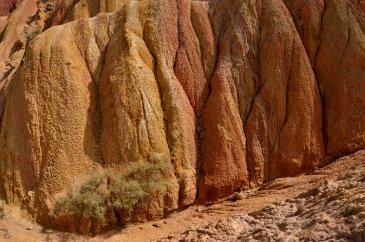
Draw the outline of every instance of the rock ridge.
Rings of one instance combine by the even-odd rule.
[[[0,110],[2,114],[0,140],[0,196],[9,203],[22,204],[37,221],[43,224],[81,233],[96,232],[109,225],[143,221],[165,216],[172,211],[199,202],[212,202],[245,188],[253,187],[277,178],[311,172],[333,159],[365,148],[365,99],[364,38],[365,22],[362,2],[337,0],[305,1],[300,0],[220,1],[216,0],[204,1],[177,0],[173,1],[80,0],[66,1],[45,1],[23,0],[13,12],[5,11],[0,19]],[[117,190],[138,200],[130,209],[115,207],[103,210],[116,197],[115,184],[121,184],[103,173],[106,169],[121,181],[135,185],[135,191]],[[72,207],[81,211],[63,211],[61,218],[55,215],[54,207],[57,202],[72,195],[75,189],[85,189],[93,188],[94,200],[83,200]],[[102,209],[103,213],[99,219],[87,214],[85,207]],[[149,178],[156,187],[147,186],[144,180]],[[135,197],[132,193],[148,195]]]

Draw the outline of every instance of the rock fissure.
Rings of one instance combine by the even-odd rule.
[[[0,91],[5,98],[1,103],[2,116],[0,142],[0,196],[14,202],[19,201],[30,192],[35,200],[28,209],[38,222],[53,221],[55,227],[68,224],[63,230],[95,231],[124,221],[123,209],[105,212],[105,224],[94,218],[85,216],[85,208],[75,215],[66,214],[58,218],[50,216],[54,204],[60,196],[68,196],[75,185],[84,182],[85,175],[111,169],[147,193],[149,199],[133,206],[130,221],[135,222],[158,218],[195,202],[213,202],[249,186],[253,187],[280,177],[312,172],[325,158],[329,160],[340,154],[352,153],[365,147],[363,117],[365,107],[363,93],[365,39],[363,33],[365,26],[358,8],[350,0],[318,1],[282,0],[245,2],[233,0],[228,4],[218,0],[202,1],[129,1],[119,0],[112,3],[102,0],[88,1],[80,0],[40,2],[37,8],[34,0],[23,0],[22,4],[7,16],[0,18],[1,41],[0,48],[0,73],[5,74]],[[103,195],[103,185],[92,191],[95,196]],[[17,41],[25,39],[28,44],[20,46]],[[152,183],[143,183],[147,177]],[[158,186],[151,190],[149,184]]]

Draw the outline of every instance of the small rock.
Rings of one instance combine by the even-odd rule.
[[[245,199],[247,197],[243,194],[238,192],[236,192],[230,196],[228,200],[232,202],[234,202]]]
[[[161,224],[155,223],[151,225],[156,228],[160,228],[162,226],[160,225]]]

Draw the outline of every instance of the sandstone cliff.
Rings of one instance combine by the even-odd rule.
[[[16,9],[1,10],[0,28],[1,120],[0,149],[0,196],[10,203],[22,204],[38,222],[64,229],[86,233],[90,230],[96,231],[111,224],[146,220],[161,217],[176,209],[190,205],[196,201],[209,202],[227,196],[236,191],[281,177],[309,173],[336,157],[365,148],[365,92],[364,45],[365,15],[362,1],[343,0],[309,1],[292,0],[222,1],[215,0],[205,1],[178,0],[174,1],[105,1],[101,0],[47,1],[24,0]],[[99,211],[98,216],[88,214],[88,210]],[[76,197],[77,192],[86,197]]]

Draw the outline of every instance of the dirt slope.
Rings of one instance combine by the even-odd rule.
[[[313,188],[305,192],[294,198],[290,198],[284,201],[276,202],[258,211],[228,217],[226,216],[217,222],[213,222],[199,228],[190,229],[178,235],[171,235],[165,239],[159,239],[155,241],[353,241],[360,242],[365,241],[365,152],[359,152],[349,157],[343,158],[338,161],[329,168],[317,173],[320,174],[332,174],[328,177],[324,177],[317,182]],[[262,189],[278,188],[275,183],[263,187]],[[348,162],[354,163],[348,166]]]

